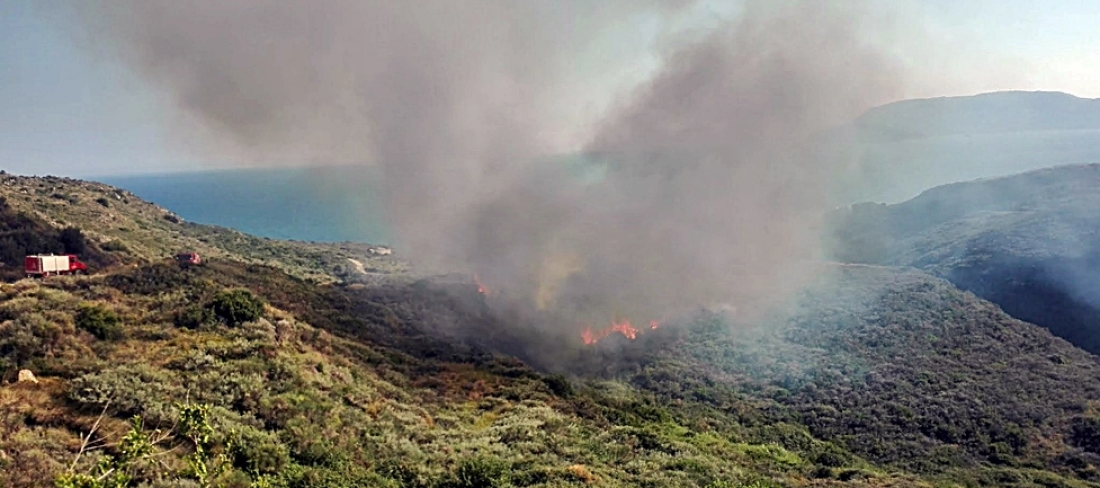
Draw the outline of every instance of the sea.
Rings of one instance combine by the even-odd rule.
[[[348,168],[252,169],[215,170],[151,175],[96,177],[98,181],[125,189],[143,199],[168,209],[187,221],[231,228],[256,236],[278,239],[319,242],[355,242],[375,244],[390,244],[390,237],[381,208],[379,189],[373,182],[380,181],[361,170]]]
[[[381,176],[376,170],[360,167],[331,167],[238,169],[226,169],[145,175],[95,177],[90,179],[128,190],[143,199],[172,211],[187,221],[226,227],[260,237],[315,242],[355,242],[379,245],[393,245],[381,198]],[[596,160],[576,155],[567,155],[548,159],[547,163],[565,165],[580,182],[594,182],[603,178],[605,167]]]
[[[169,174],[92,178],[128,190],[142,198],[169,209],[188,221],[227,227],[260,237],[317,242],[355,242],[392,245],[381,202],[380,176],[362,167],[317,167],[216,170]],[[1050,166],[1100,162],[1100,129],[1067,131],[1036,131],[1020,133],[949,135],[910,140],[868,142],[859,146],[862,170],[837,180],[833,206],[869,201],[894,204],[914,197],[926,189],[953,182],[1006,175]],[[548,163],[565,164],[581,182],[597,182],[606,176],[607,166],[597,158],[577,155],[549,158]]]

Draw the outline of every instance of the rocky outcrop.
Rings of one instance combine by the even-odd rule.
[[[30,370],[24,369],[18,372],[18,382],[21,383],[29,382],[30,383],[38,383],[38,381],[34,374]]]

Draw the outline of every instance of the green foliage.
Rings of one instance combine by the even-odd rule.
[[[178,312],[174,318],[175,325],[182,328],[195,329],[214,322],[215,316],[212,310],[208,307],[197,305],[191,305]]]
[[[134,468],[141,461],[151,456],[154,452],[153,442],[149,436],[143,429],[142,419],[136,416],[131,419],[131,428],[118,444],[119,456],[104,455],[100,456],[93,470],[89,473],[76,473],[71,469],[58,475],[54,480],[54,485],[58,488],[124,488],[130,486],[133,480]],[[90,432],[89,437],[95,432]]]
[[[74,254],[79,255],[84,253],[87,246],[83,234],[80,229],[73,227],[67,227],[60,232],[58,238],[63,247],[65,254]]]
[[[246,289],[237,289],[220,292],[216,295],[210,305],[215,317],[232,327],[236,327],[248,322],[257,320],[262,317],[264,309],[264,302]]]
[[[218,486],[215,482],[223,475],[229,472],[230,466],[224,454],[213,454],[215,429],[210,424],[210,405],[177,404],[179,431],[162,436],[159,429],[151,433],[146,431],[141,416],[131,418],[130,429],[117,444],[117,455],[101,455],[90,473],[79,473],[71,469],[57,475],[53,481],[56,488],[123,488],[131,486],[141,471],[142,463],[158,455],[156,443],[172,439],[186,441],[192,449],[191,453],[185,456],[187,467],[175,475],[162,473],[157,477],[162,480],[166,474],[178,481],[192,479],[202,488]],[[87,435],[90,439],[95,430]]]
[[[100,197],[95,200],[99,205],[100,205],[105,208],[109,208],[110,207],[110,203],[108,199],[104,197]]]
[[[496,488],[506,486],[509,481],[509,468],[506,463],[498,459],[481,457],[472,459],[463,460],[455,471],[452,480],[443,484],[443,488]]]
[[[233,451],[233,445],[228,445],[222,452],[214,453],[215,444],[214,439],[215,430],[210,421],[211,406],[207,404],[198,405],[190,404],[176,404],[179,413],[179,435],[189,441],[193,450],[191,454],[185,457],[187,468],[182,474],[197,481],[200,487],[213,486],[213,482],[230,469],[231,461],[225,451]]]
[[[567,378],[559,374],[545,376],[543,379],[549,389],[556,395],[563,397],[568,397],[572,395],[574,391],[572,385]]]
[[[123,335],[120,318],[114,312],[101,306],[89,304],[86,304],[81,306],[76,315],[75,322],[77,327],[90,333],[97,338],[101,340],[115,340],[120,339]]]
[[[1077,446],[1089,452],[1093,453],[1100,454],[1100,418],[1093,416],[1082,416],[1075,419],[1072,426],[1071,437],[1071,441]]]
[[[128,252],[129,248],[121,241],[117,239],[114,239],[107,242],[102,245],[102,250],[106,252]]]
[[[234,467],[258,478],[267,475],[271,475],[279,473],[290,463],[289,452],[286,446],[281,443],[277,437],[271,434],[249,426],[246,426],[230,433],[229,452]]]

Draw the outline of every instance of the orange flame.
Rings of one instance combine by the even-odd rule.
[[[586,326],[581,335],[583,342],[587,345],[592,345],[597,343],[601,340],[616,332],[631,340],[635,340],[641,331],[638,328],[634,327],[629,319],[617,319],[612,321],[611,325],[594,332],[591,326]],[[661,325],[657,320],[649,321],[650,329],[656,329]]]
[[[615,332],[619,332],[631,340],[636,339],[638,329],[634,328],[629,320],[623,320],[619,321],[612,321],[611,330]]]
[[[478,292],[483,295],[488,296],[490,292],[488,288],[482,283],[477,273],[475,273],[474,276],[475,283],[476,283],[478,288]]]

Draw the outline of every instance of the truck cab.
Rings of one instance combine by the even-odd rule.
[[[202,264],[202,260],[198,253],[192,252],[186,252],[182,253],[178,253],[175,257],[178,264],[182,267],[196,266]]]

